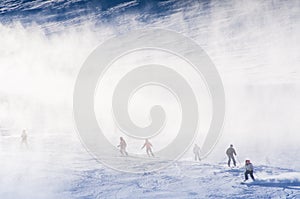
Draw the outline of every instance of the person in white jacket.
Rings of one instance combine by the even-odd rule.
[[[248,176],[250,173],[250,176],[254,182],[255,180],[253,173],[253,166],[251,162],[249,161],[251,160],[246,160],[245,163],[245,170],[246,168],[245,175],[245,180],[243,181],[247,181],[248,180]]]
[[[193,152],[195,156],[195,161],[199,160],[200,161],[201,161],[200,154],[201,149],[200,148],[197,144],[195,144],[193,150]]]

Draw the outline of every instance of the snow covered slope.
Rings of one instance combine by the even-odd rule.
[[[0,137],[0,156],[1,160],[0,181],[0,198],[11,199],[31,199],[74,198],[83,199],[106,198],[300,198],[300,171],[296,169],[262,165],[254,162],[256,182],[252,183],[250,179],[246,185],[239,184],[243,181],[243,166],[238,162],[238,168],[227,168],[225,160],[202,160],[201,162],[187,161],[172,162],[168,167],[151,173],[147,172],[139,174],[126,173],[113,170],[106,167],[94,159],[81,147],[78,138],[69,134],[48,134],[40,131],[45,135],[39,136],[31,135],[28,140],[29,148],[20,145],[20,138],[16,135]],[[122,162],[131,163],[130,158],[122,157],[127,160]],[[145,158],[138,160],[146,163]],[[120,162],[120,156],[115,160]]]
[[[93,198],[242,198],[300,198],[300,173],[290,169],[262,166],[264,165],[256,166],[255,177],[258,179],[254,182],[250,182],[244,185],[240,184],[243,180],[243,168],[239,168],[233,169],[225,167],[226,163],[213,164],[186,162],[174,162],[172,166],[160,171],[150,173],[138,174],[130,174],[104,169],[96,169],[86,170],[82,172],[78,172],[79,178],[71,186],[70,190],[74,198],[80,198],[84,199]]]

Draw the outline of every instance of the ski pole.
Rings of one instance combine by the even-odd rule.
[[[262,179],[261,176],[256,173],[253,175],[255,175],[260,179]]]
[[[227,158],[225,157],[224,157],[221,162],[222,162],[222,165],[224,161],[226,163]]]
[[[241,167],[241,165],[242,165],[237,155],[236,158],[238,161]]]

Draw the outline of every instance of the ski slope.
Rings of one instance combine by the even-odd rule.
[[[72,185],[70,191],[73,197],[85,199],[91,198],[242,198],[300,198],[300,172],[284,168],[270,167],[261,165],[256,167],[255,176],[258,179],[254,182],[248,182],[244,185],[240,184],[243,179],[243,168],[239,168],[233,169],[225,167],[226,163],[215,164],[199,163],[184,161],[174,163],[169,167],[159,171],[155,172],[140,174],[134,174],[122,173],[115,171],[104,169],[95,169],[87,170],[78,173],[79,177]]]
[[[42,136],[31,135],[28,141],[28,148],[20,144],[20,137],[16,134],[9,136],[0,136],[0,156],[1,160],[0,181],[0,198],[11,199],[30,199],[75,198],[79,199],[110,198],[222,198],[300,198],[300,170],[296,169],[263,165],[253,160],[256,181],[242,185],[244,167],[239,163],[237,168],[228,168],[224,159],[209,160],[205,159],[200,162],[182,160],[175,162],[169,162],[170,166],[154,172],[146,172],[137,174],[121,172],[108,168],[91,157],[80,144],[78,138],[67,133],[53,134],[46,133]],[[145,164],[150,163],[146,158],[117,156],[111,159],[125,166],[133,166],[139,160],[139,171],[143,171]],[[167,161],[157,158],[157,165]]]

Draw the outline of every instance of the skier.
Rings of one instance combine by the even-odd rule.
[[[200,155],[200,151],[201,151],[199,146],[196,144],[195,143],[193,150],[194,155],[195,153],[195,161],[199,160],[200,162],[201,160]]]
[[[255,179],[253,175],[253,166],[251,162],[249,161],[251,160],[246,160],[245,163],[245,168],[246,170],[244,174],[245,174],[245,178],[244,182],[248,180],[248,176],[250,173],[250,176],[254,182],[255,180]]]
[[[21,136],[21,145],[26,144],[24,145],[28,148],[27,138],[27,134],[25,129],[23,129]]]
[[[120,144],[116,147],[120,147],[120,152],[123,156],[124,155],[128,156],[128,154],[126,150],[127,144],[123,138],[124,137],[120,137]]]
[[[232,143],[230,146],[226,151],[226,153],[229,159],[228,162],[228,167],[230,167],[230,165],[231,159],[233,162],[234,166],[236,166],[236,162],[234,156],[235,155],[236,156],[237,155],[235,149],[234,150]]]
[[[145,146],[146,147],[146,151],[148,156],[150,157],[150,153],[151,154],[153,158],[154,156],[154,155],[152,151],[152,147],[151,149],[152,145],[148,140],[149,139],[146,139],[144,144],[142,148],[141,148],[142,150]]]

